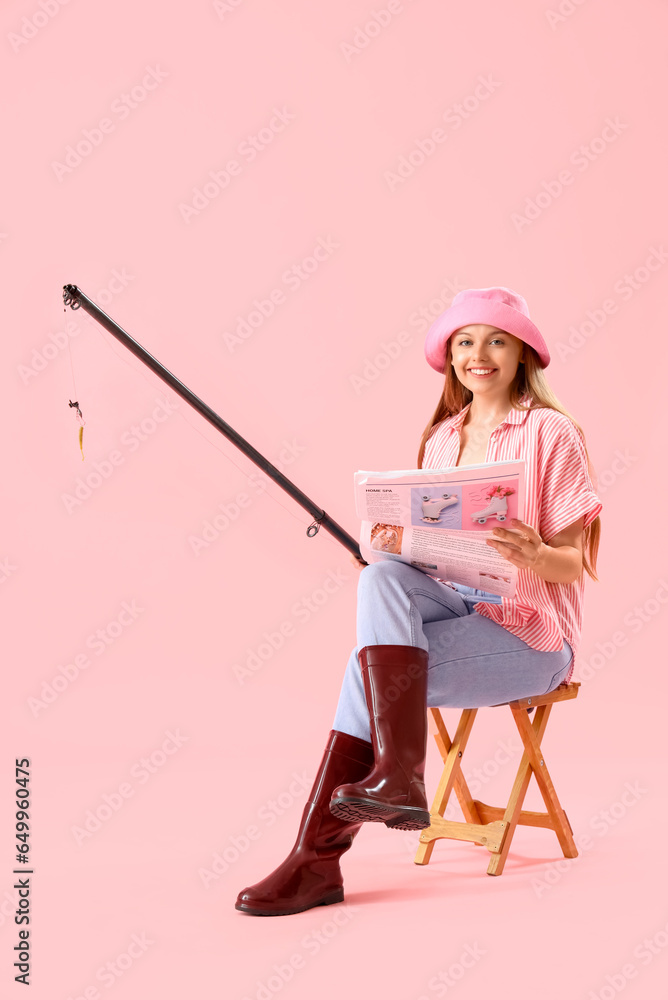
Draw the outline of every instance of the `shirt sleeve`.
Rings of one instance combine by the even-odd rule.
[[[593,487],[588,468],[586,451],[581,436],[570,420],[558,428],[548,454],[542,482],[541,510],[539,532],[544,542],[548,542],[552,537],[580,518],[584,516],[583,530],[598,516],[603,506]]]

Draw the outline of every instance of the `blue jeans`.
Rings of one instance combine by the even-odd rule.
[[[420,570],[394,559],[366,565],[360,572],[357,596],[357,643],[350,655],[332,728],[371,741],[369,715],[357,652],[366,645],[393,644],[418,646],[428,652],[427,706],[448,706],[466,708],[489,706],[552,691],[566,678],[572,658],[571,647],[565,639],[561,651],[549,652],[536,650],[499,624],[472,610],[479,601],[502,603],[498,595],[458,585],[456,590],[433,579]]]

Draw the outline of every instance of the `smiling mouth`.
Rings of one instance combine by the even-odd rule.
[[[485,377],[491,374],[498,369],[493,368],[487,369],[482,368],[480,369],[476,369],[468,368],[467,372],[476,376],[477,377]]]

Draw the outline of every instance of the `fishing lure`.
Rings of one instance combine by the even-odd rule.
[[[76,408],[76,417],[79,428],[79,441],[82,457],[82,461],[84,460],[83,445],[83,430],[85,423],[78,401],[73,402],[69,399],[69,406]]]

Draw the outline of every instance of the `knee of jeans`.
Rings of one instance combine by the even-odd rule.
[[[399,567],[403,567],[403,563],[391,559],[389,560],[383,560],[369,564],[363,567],[360,574],[360,578],[382,577],[386,575],[391,575]]]
[[[358,590],[363,590],[367,588],[376,588],[384,586],[391,581],[395,581],[406,567],[405,564],[391,560],[386,560],[369,564],[362,569],[360,573]]]

